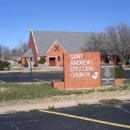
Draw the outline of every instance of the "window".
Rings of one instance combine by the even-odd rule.
[[[60,56],[58,56],[58,61],[60,61]]]

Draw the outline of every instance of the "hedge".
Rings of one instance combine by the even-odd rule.
[[[123,78],[124,76],[124,69],[121,67],[116,67],[115,70],[115,78]]]
[[[22,66],[27,67],[28,67],[28,62],[27,62]]]
[[[41,57],[39,61],[39,64],[44,64],[46,62],[46,58],[45,57]]]
[[[0,70],[3,70],[5,68],[10,68],[9,65],[10,63],[5,61],[1,62],[3,61],[0,61]]]

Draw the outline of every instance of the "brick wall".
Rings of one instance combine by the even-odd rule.
[[[58,42],[57,40],[56,42],[53,42],[55,43],[51,46],[46,55],[47,57],[46,62],[49,66],[50,65],[49,60],[51,58],[55,58],[55,66],[61,66],[59,65],[63,64],[63,53],[65,53],[65,51],[62,47]],[[58,57],[60,57],[60,61],[58,61]]]
[[[30,31],[30,35],[29,40],[28,48],[32,48],[32,50],[34,57],[33,56],[32,61],[36,62],[35,63],[36,68],[38,65],[38,60],[37,59],[38,55],[36,50],[34,41],[32,31]],[[30,57],[25,57],[27,58],[22,58],[21,60],[21,64],[24,65],[25,63],[25,59],[27,63],[29,60],[30,62]]]
[[[115,79],[115,85],[118,85],[123,84],[123,79],[121,78],[117,78],[119,79]]]
[[[28,62],[32,60],[33,62],[34,60],[34,58],[31,59],[30,57],[25,57],[27,58],[21,58],[22,67],[25,63],[26,62]]]
[[[98,52],[82,52],[78,53],[64,53],[64,75],[65,89],[82,88],[88,88],[93,87],[100,86],[100,53]],[[92,73],[93,71],[93,75],[96,71],[98,73],[97,77],[97,79],[95,75],[95,77],[96,79],[93,79]]]
[[[32,48],[33,53],[34,57],[33,56],[35,64],[36,68],[38,65],[38,58],[37,60],[38,54],[36,50],[34,41],[33,36],[32,32],[33,33],[34,32],[30,31],[30,35],[29,40],[28,48]]]
[[[52,88],[64,89],[64,82],[60,81],[56,81],[52,80],[51,83]]]

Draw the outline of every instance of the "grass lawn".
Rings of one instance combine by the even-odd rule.
[[[130,80],[125,80],[123,85],[115,86],[107,86],[97,87],[89,89],[77,90],[64,90],[54,89],[51,87],[51,83],[41,83],[23,84],[8,84],[6,83],[0,84],[0,106],[7,105],[2,103],[9,102],[7,103],[15,102],[16,104],[21,101],[35,101],[42,100],[43,103],[46,99],[46,102],[52,100],[57,98],[58,100],[63,99],[63,98],[67,100],[71,100],[72,97],[76,99],[76,98],[80,97],[80,98],[84,97],[85,98],[92,97],[98,95],[96,96],[111,94],[121,94],[119,93],[125,94],[129,94],[130,92]],[[123,92],[125,93],[122,93]]]

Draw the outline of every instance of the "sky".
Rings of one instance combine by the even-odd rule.
[[[130,0],[0,0],[0,34],[0,44],[9,48],[12,49],[17,46],[20,42],[22,39],[22,42],[29,42],[30,26],[33,30],[44,31],[54,31],[77,32],[103,32],[105,27],[120,24],[118,23],[123,22],[129,25],[130,25]]]

